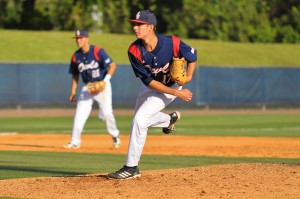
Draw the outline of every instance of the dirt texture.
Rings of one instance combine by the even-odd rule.
[[[240,137],[229,137],[207,136],[188,136],[165,135],[161,136],[148,136],[143,152],[143,154],[179,155],[206,156],[244,157],[266,157],[289,158],[300,158],[300,138],[274,138]],[[111,153],[118,154],[126,154],[129,140],[129,136],[127,135],[120,136],[122,143],[120,148],[114,149],[111,137],[108,135],[82,135],[82,143],[80,149],[72,150],[68,150],[61,147],[69,141],[70,135],[62,134],[14,134],[16,135],[3,134],[0,138],[0,150],[36,151],[69,152]]]
[[[284,198],[298,198],[300,191],[300,174],[299,165],[283,165],[261,164],[235,164],[231,165],[222,165],[206,166],[195,168],[175,169],[151,171],[144,171],[141,178],[123,181],[107,180],[104,174],[99,174],[80,176],[65,177],[14,179],[0,181],[0,191],[6,196],[22,198],[53,198],[57,199],[92,198],[105,198],[109,199],[114,198],[176,198],[180,199],[185,198],[235,198],[239,199],[244,198],[263,198],[267,199]]]
[[[191,168],[158,170],[154,171],[141,171],[142,177],[137,179],[122,181],[106,179],[106,173],[99,173],[87,175],[60,177],[47,177],[0,180],[0,197],[31,198],[40,199],[47,198],[52,199],[113,198],[213,198],[295,198],[299,198],[300,192],[300,138],[286,138],[220,137],[163,135],[165,136],[148,136],[143,154],[183,155],[202,156],[247,157],[299,158],[299,164],[292,165],[284,164],[233,164],[206,166]],[[121,135],[122,143],[120,149],[113,149],[110,135],[82,135],[82,148],[75,150],[66,150],[61,147],[68,142],[70,135],[52,134],[47,135],[31,134],[14,134],[0,133],[0,150],[37,151],[48,151],[78,153],[82,152],[99,153],[127,154],[129,136]],[[43,112],[39,111],[20,111],[7,111],[5,115],[11,117],[28,115],[45,116],[57,115],[59,111],[52,110]],[[70,110],[61,112],[61,114],[73,114],[74,111]],[[128,114],[128,111],[119,111],[118,114]],[[243,111],[236,111],[231,114],[246,113]],[[5,117],[4,113],[0,110],[0,116]],[[213,114],[204,112],[194,114]],[[292,113],[285,110],[285,114]],[[273,113],[280,114],[279,110]],[[217,114],[222,112],[213,112]]]

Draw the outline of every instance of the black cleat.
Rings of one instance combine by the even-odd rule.
[[[113,137],[113,144],[114,148],[119,148],[121,143],[121,139],[120,141],[119,135],[118,137]]]
[[[181,116],[180,112],[176,111],[174,112],[170,114],[169,113],[170,117],[171,117],[169,126],[167,128],[163,128],[163,133],[168,134],[173,133],[175,128],[175,124],[181,117]]]
[[[141,175],[138,168],[136,167],[138,166],[134,167],[127,167],[125,164],[121,169],[113,173],[108,174],[107,177],[110,179],[124,180],[129,179],[141,177]]]

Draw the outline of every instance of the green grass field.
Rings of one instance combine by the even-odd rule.
[[[39,152],[30,152],[8,151],[0,151],[0,157],[1,161],[0,168],[0,179],[6,179],[49,176],[70,176],[93,173],[108,173],[119,169],[125,161],[126,155],[106,154],[78,153]],[[257,158],[235,157],[186,156],[174,156],[152,155],[143,155],[139,166],[141,170],[153,170],[175,168],[183,168],[217,164],[242,163],[261,163],[292,164],[299,163],[299,159],[285,158]]]
[[[198,65],[229,66],[233,66],[260,67],[264,66],[287,67],[300,67],[300,44],[260,44],[225,42],[188,39],[181,38],[184,42],[192,46],[198,50]],[[3,50],[0,55],[0,62],[56,62],[69,63],[72,54],[77,48],[73,38],[74,32],[42,31],[34,31],[0,30],[1,39],[0,46]],[[135,35],[105,34],[99,34],[95,32],[90,32],[90,43],[104,47],[116,63],[121,63],[128,64],[127,50],[129,46],[135,39]]]
[[[125,161],[125,155],[110,154],[70,153],[47,152],[5,151],[0,151],[0,179],[48,176],[69,176],[81,174],[110,172],[118,169]],[[225,114],[223,115],[187,115],[178,122],[176,135],[217,136],[244,136],[267,137],[300,137],[299,114],[275,115],[265,115],[260,114],[254,115],[235,115]],[[257,158],[235,157],[184,156],[143,155],[140,164],[140,169],[145,170],[191,167],[216,164],[236,163],[259,162],[257,163],[300,164],[300,158]],[[21,117],[19,118],[0,118],[0,132],[34,133],[45,134],[50,133],[69,134],[72,123],[72,117]],[[84,134],[107,134],[104,125],[100,122],[96,116],[91,116],[86,124]],[[130,127],[132,116],[116,116],[119,128],[122,134],[129,134]],[[149,135],[161,135],[160,129],[153,128],[149,130]]]
[[[299,115],[288,114],[286,115],[263,115],[259,114],[255,115],[246,115],[185,115],[176,128],[181,135],[212,136],[245,136],[268,137],[300,137]],[[0,132],[36,133],[63,133],[61,134],[69,133],[72,126],[73,117],[23,117],[21,118],[0,118]],[[84,133],[91,134],[106,134],[106,127],[96,116],[92,116],[88,120],[84,129]],[[129,134],[132,116],[118,116],[117,119],[118,126],[123,134]],[[157,128],[149,128],[149,135],[161,135],[161,129]]]

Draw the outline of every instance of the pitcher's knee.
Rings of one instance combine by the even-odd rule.
[[[146,128],[148,127],[148,123],[149,123],[147,118],[140,116],[136,115],[133,120],[133,123],[141,128]]]

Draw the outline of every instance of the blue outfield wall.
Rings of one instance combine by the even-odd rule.
[[[286,67],[282,68],[246,68],[228,67],[198,66],[195,72],[192,83],[188,83],[185,87],[191,90],[194,94],[191,102],[186,103],[177,98],[174,103],[177,106],[189,107],[190,106],[236,105],[263,104],[267,105],[270,104],[292,105],[300,104],[300,68],[290,68]],[[24,63],[0,63],[0,105],[4,106],[9,105],[69,105],[69,97],[71,82],[71,77],[68,73],[68,64]],[[134,75],[130,66],[119,64],[114,77],[111,79],[113,90],[113,104],[119,106],[130,107],[134,107],[135,101],[139,88],[141,82]]]
[[[241,104],[242,103],[295,103],[300,102],[300,68],[250,68],[231,68],[209,67],[200,67],[200,101],[207,103],[230,103],[232,104],[237,103]]]

